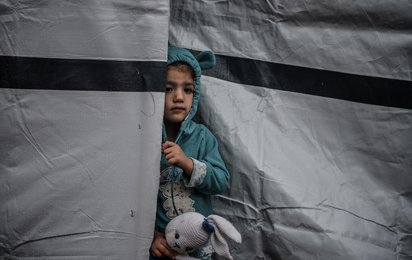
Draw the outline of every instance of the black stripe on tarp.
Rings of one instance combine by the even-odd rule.
[[[250,85],[293,92],[308,94],[370,104],[411,109],[412,109],[412,82],[400,80],[356,75],[316,69],[273,63],[243,58],[217,55],[216,60],[217,64],[213,69],[204,71],[203,74],[235,83]]]
[[[9,56],[0,56],[0,88],[25,89],[75,90],[94,91],[148,92],[164,92],[164,87],[166,83],[166,62],[148,61],[127,61],[93,60],[65,59],[55,58],[40,58]]]

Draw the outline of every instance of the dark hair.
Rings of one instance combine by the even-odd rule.
[[[192,67],[188,64],[184,62],[180,61],[175,61],[177,62],[172,63],[167,66],[167,70],[168,70],[173,67],[174,68],[181,72],[190,72],[193,79],[195,77],[195,73]]]

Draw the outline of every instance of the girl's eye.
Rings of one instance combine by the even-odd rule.
[[[171,93],[173,90],[173,88],[169,86],[166,86],[165,92],[167,93]]]
[[[185,87],[184,90],[186,94],[193,94],[194,93],[194,89],[190,87]]]

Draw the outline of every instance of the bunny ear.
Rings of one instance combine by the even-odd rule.
[[[237,243],[241,243],[241,235],[236,229],[229,221],[222,217],[217,215],[210,215],[207,219],[211,220],[215,225],[219,231]]]
[[[216,63],[215,56],[212,51],[203,51],[196,55],[195,57],[199,64],[202,70],[205,70],[213,68]]]
[[[219,229],[216,228],[212,235],[211,234],[210,240],[213,248],[215,252],[219,255],[229,259],[232,260],[233,258],[230,253],[228,244],[220,232]]]

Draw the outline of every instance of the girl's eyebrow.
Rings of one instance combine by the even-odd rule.
[[[167,84],[175,86],[177,84],[175,82],[171,81],[166,81],[166,85]]]
[[[195,83],[193,82],[186,81],[188,82],[184,82],[181,84],[185,86],[190,85],[194,87],[195,85]],[[175,85],[177,85],[177,83],[173,81],[168,81],[167,79],[166,84]]]

